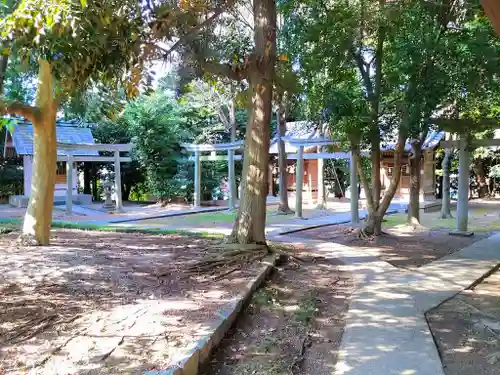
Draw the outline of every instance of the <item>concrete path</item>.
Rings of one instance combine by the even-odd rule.
[[[500,263],[500,234],[497,234],[414,271],[398,269],[389,264],[361,251],[337,244],[283,236],[275,236],[269,239],[280,242],[308,244],[324,257],[341,259],[345,264],[344,268],[353,275],[355,290],[351,297],[345,330],[341,343],[339,356],[334,375],[444,375],[439,355],[426,321],[424,313],[467,288],[485,276]]]

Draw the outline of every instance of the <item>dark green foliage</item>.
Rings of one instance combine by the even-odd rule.
[[[97,143],[130,143],[132,140],[128,125],[122,117],[116,121],[112,121],[107,119],[92,127],[92,132]],[[137,190],[142,183],[145,182],[145,171],[137,161],[135,159],[130,163],[121,164],[122,188],[123,200],[128,200],[133,189]],[[102,168],[105,165],[98,165]]]
[[[4,198],[13,195],[18,195],[22,194],[23,190],[23,179],[22,158],[13,158],[3,159],[3,157],[0,157],[0,198]]]
[[[162,93],[154,93],[153,95],[141,97],[127,106],[121,119],[125,125],[135,145],[134,158],[145,171],[147,183],[151,193],[163,200],[167,201],[177,194],[177,187],[173,178],[177,173],[181,151],[180,142],[186,139],[189,133],[186,132],[187,121],[180,110],[175,99]]]

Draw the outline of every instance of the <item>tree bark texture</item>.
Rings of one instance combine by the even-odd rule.
[[[5,79],[5,77],[7,69],[9,56],[3,55],[1,56],[0,57],[0,95],[3,95]]]
[[[364,233],[370,235],[380,235],[382,232],[382,220],[395,194],[400,181],[401,174],[402,158],[407,137],[405,129],[399,129],[398,140],[394,152],[394,161],[393,176],[388,187],[386,188],[385,193],[377,208],[375,208],[375,195],[372,194],[371,187],[368,182],[360,161],[359,151],[355,151],[358,164],[358,171],[364,189],[366,194],[368,215],[363,230]],[[372,168],[376,167],[374,164]]]
[[[441,215],[440,213],[441,218],[452,218],[451,210],[450,185],[450,175],[451,153],[451,149],[445,149],[445,151],[442,163],[443,176],[442,185],[442,198]]]
[[[276,57],[276,5],[275,0],[253,0],[254,25],[255,59],[251,64],[248,73],[251,94],[250,113],[245,139],[244,159],[242,177],[242,195],[240,201],[240,206],[229,241],[241,244],[248,244],[252,243],[265,244],[266,201],[267,193],[266,187],[268,175],[270,132],[270,126],[272,110],[272,101],[273,81]]]
[[[56,125],[57,103],[53,95],[53,81],[50,63],[40,59],[39,81],[36,104],[40,112],[33,118],[34,148],[31,193],[23,226],[23,236],[34,240],[37,245],[49,245],[55,185],[57,154]]]
[[[279,107],[277,111],[278,127],[278,156],[279,178],[279,204],[278,211],[288,214],[293,212],[289,207],[288,197],[287,174],[287,157],[286,152],[285,143],[281,138],[286,135],[286,119],[283,106],[280,99],[280,101],[278,104]]]
[[[376,133],[372,136],[371,157],[372,164],[371,175],[372,187],[373,209],[377,210],[380,202],[381,196],[381,179],[380,168],[381,164],[380,137],[380,132],[377,126]]]
[[[478,189],[478,196],[479,198],[483,198],[487,196],[488,194],[488,185],[486,179],[487,181],[486,171],[484,163],[484,159],[480,157],[479,157],[475,159],[474,164],[474,171],[477,177]]]
[[[229,121],[231,129],[230,128],[231,134],[231,142],[236,142],[236,131],[237,129],[235,107],[236,107],[236,96],[234,92],[234,88],[235,87],[231,86],[232,98],[229,104],[229,109],[228,107],[229,115]],[[236,181],[235,171],[234,150],[230,152],[232,160],[227,161],[232,164],[227,167],[232,169],[229,180],[230,188],[230,194],[232,194],[232,204],[234,206],[229,209],[234,209],[235,200],[238,199],[238,191]]]
[[[420,190],[421,168],[422,144],[418,141],[416,141],[411,143],[411,155],[409,159],[410,174],[409,199],[407,222],[409,225],[413,225],[415,226],[420,225]]]

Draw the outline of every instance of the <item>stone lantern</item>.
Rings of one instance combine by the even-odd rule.
[[[102,185],[104,190],[105,197],[105,201],[103,207],[103,208],[107,210],[111,210],[115,208],[115,206],[113,202],[111,197],[113,188],[113,183],[108,180],[109,181],[105,181]]]

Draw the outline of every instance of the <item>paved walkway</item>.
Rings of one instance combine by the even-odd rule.
[[[434,342],[425,318],[424,313],[465,289],[484,276],[500,263],[500,233],[413,271],[398,269],[389,264],[362,252],[342,245],[311,240],[284,236],[275,236],[269,239],[280,242],[309,244],[320,254],[328,258],[338,258],[345,263],[345,267],[354,277],[355,290],[351,298],[344,335],[341,343],[339,358],[335,370],[335,375],[444,375],[441,362]]]

